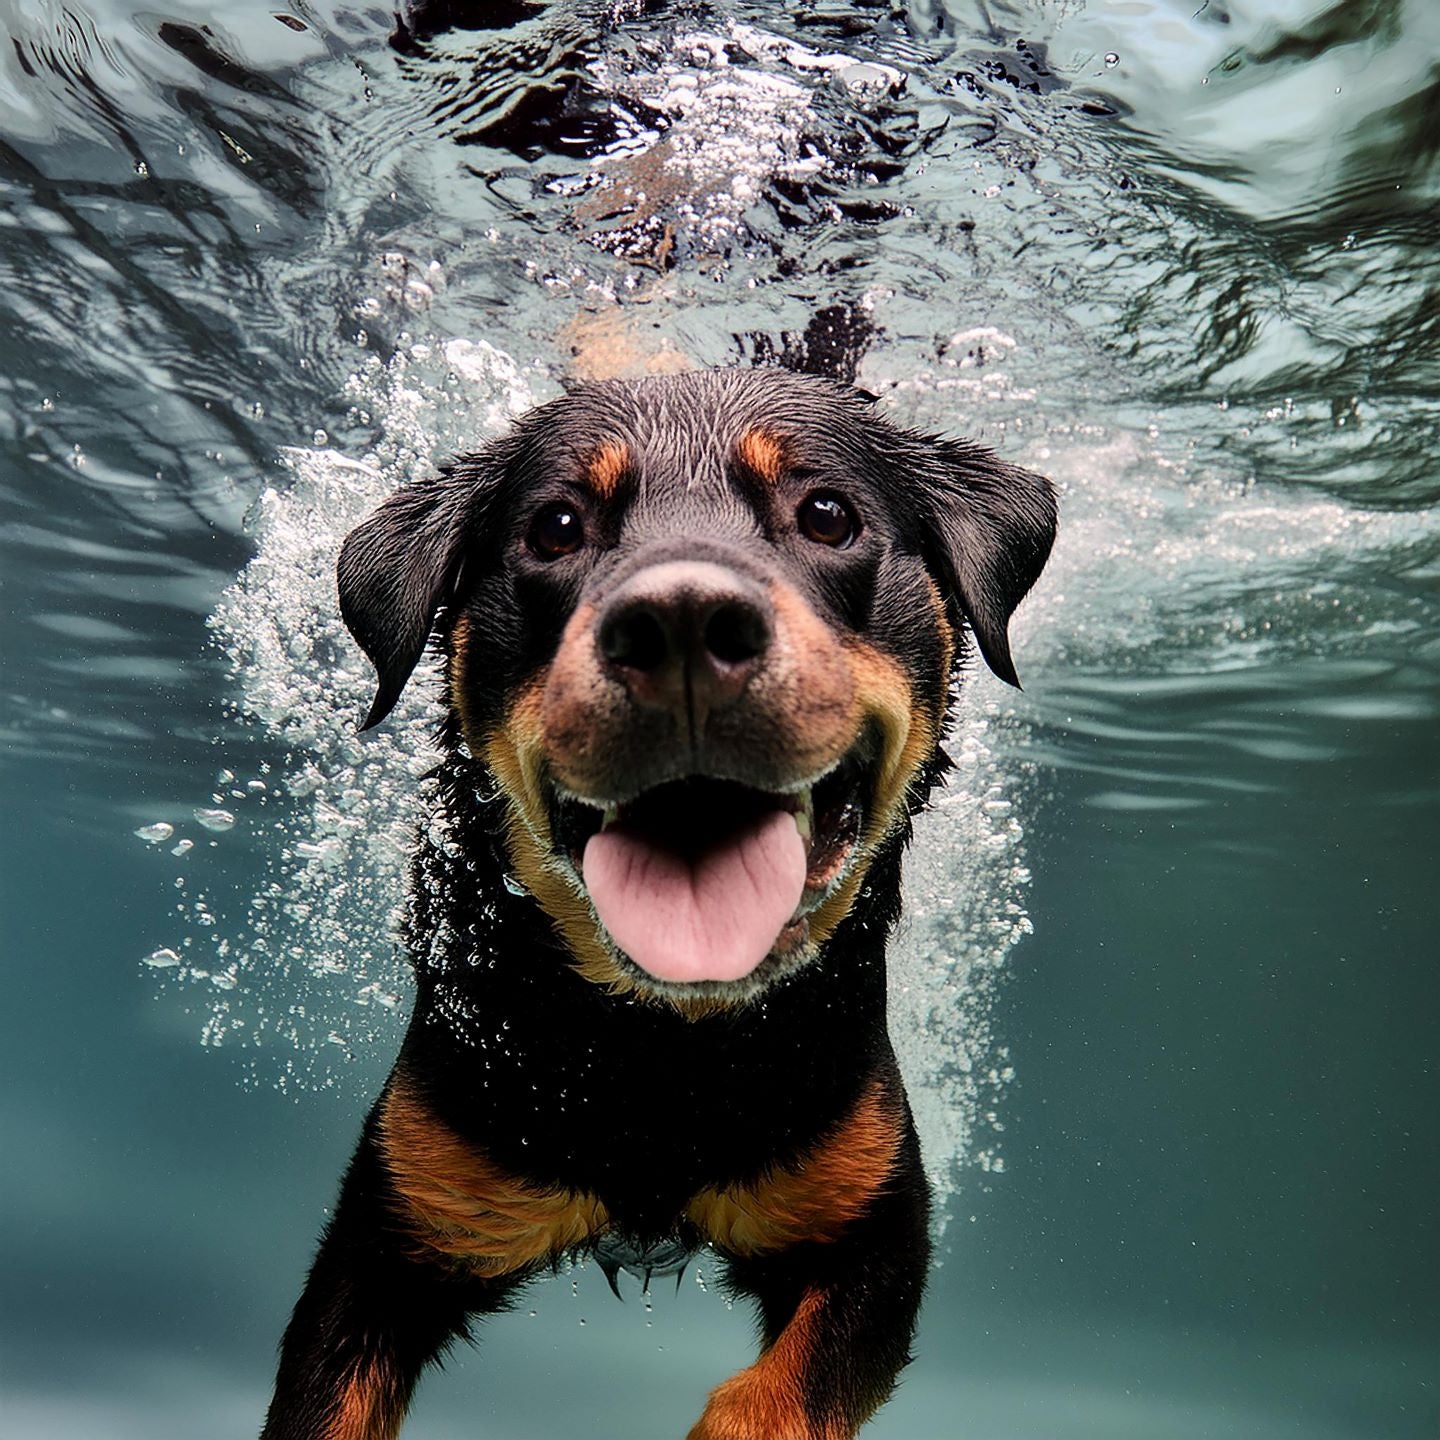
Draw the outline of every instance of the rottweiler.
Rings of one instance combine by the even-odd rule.
[[[345,539],[337,567],[342,616],[379,677],[367,728],[387,716],[429,643],[444,655],[442,758],[415,854],[405,938],[416,976],[414,1011],[397,1061],[368,1119],[287,1332],[263,1440],[378,1440],[398,1434],[417,1376],[478,1318],[507,1309],[528,1280],[572,1257],[672,1271],[700,1246],[714,1247],[730,1291],[757,1303],[760,1357],[712,1392],[689,1440],[842,1440],[889,1397],[909,1354],[929,1261],[927,1180],[886,1024],[885,946],[900,906],[901,858],[914,816],[948,766],[941,744],[953,693],[972,650],[1014,685],[1007,622],[1048,558],[1057,516],[1050,483],[972,443],[904,430],[880,416],[875,398],[834,381],[773,369],[735,369],[583,385],[521,418],[507,435],[393,495]]]

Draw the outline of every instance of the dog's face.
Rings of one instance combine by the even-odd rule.
[[[380,676],[369,725],[389,712],[437,623],[446,648],[453,737],[487,765],[505,795],[511,866],[557,926],[582,973],[601,984],[644,991],[687,1008],[743,1000],[814,956],[848,913],[871,863],[933,781],[951,681],[967,624],[991,669],[1014,684],[1005,626],[1049,554],[1056,514],[1049,484],[978,447],[896,430],[855,390],[785,372],[736,370],[587,386],[526,416],[511,435],[432,480],[400,491],[348,537],[338,566],[342,613]]]

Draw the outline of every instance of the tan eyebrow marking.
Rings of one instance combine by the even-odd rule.
[[[622,477],[631,464],[631,454],[628,446],[622,441],[609,440],[601,444],[588,460],[583,473],[584,482],[599,500],[608,500],[613,496]]]
[[[863,1215],[891,1178],[903,1135],[903,1115],[878,1077],[869,1084],[842,1125],[793,1166],[777,1168],[761,1180],[725,1190],[702,1190],[688,1204],[686,1215],[716,1246],[735,1255],[750,1256],[784,1249],[800,1243],[828,1243],[839,1239],[851,1224]]]
[[[777,483],[787,460],[787,447],[779,437],[764,429],[756,428],[748,431],[740,437],[735,451],[741,462],[756,473],[766,484],[773,485]]]

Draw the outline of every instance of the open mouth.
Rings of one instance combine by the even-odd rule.
[[[700,775],[657,785],[621,805],[604,808],[557,794],[552,799],[552,830],[557,848],[580,878],[600,920],[618,950],[655,980],[682,985],[735,983],[746,978],[769,957],[785,958],[801,948],[808,937],[810,915],[839,885],[850,868],[863,829],[864,770],[853,753],[822,778],[795,791],[773,792]]]

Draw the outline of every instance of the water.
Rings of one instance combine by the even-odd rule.
[[[389,8],[130,9],[8,0],[0,77],[3,569],[6,978],[0,1407],[7,1436],[181,1436],[255,1433],[275,1342],[361,1114],[389,1064],[409,1001],[389,929],[427,741],[423,684],[384,733],[355,738],[363,668],[337,627],[328,575],[338,535],[383,491],[600,363],[654,368],[794,356],[816,311],[842,306],[863,383],[901,421],[977,435],[1063,485],[1062,542],[1016,628],[1024,697],[977,677],[955,739],[958,781],[921,829],[892,1003],[948,1223],[914,1366],[872,1433],[903,1438],[1433,1437],[1440,1414],[1440,1268],[1435,1239],[1437,557],[1440,553],[1438,9],[1424,0],[949,4],[809,7],[556,4],[396,50]],[[748,1326],[699,1284],[619,1307],[591,1267],[548,1285],[422,1393],[406,1435],[684,1434],[706,1387],[745,1361]]]

